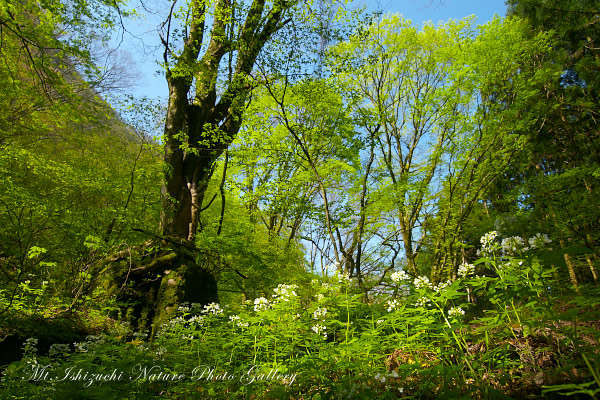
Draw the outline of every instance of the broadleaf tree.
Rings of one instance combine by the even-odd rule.
[[[481,200],[485,187],[507,167],[509,159],[523,147],[525,137],[521,134],[530,127],[535,119],[522,107],[537,89],[532,83],[549,78],[543,71],[533,77],[520,75],[521,67],[549,46],[546,34],[530,40],[525,33],[526,25],[517,20],[494,20],[476,30],[471,20],[451,21],[437,26],[425,25],[420,31],[408,21],[393,15],[382,18],[355,35],[349,41],[334,47],[331,53],[332,66],[342,81],[363,100],[356,102],[358,115],[371,115],[371,120],[363,120],[362,130],[371,133],[376,144],[375,161],[372,174],[382,177],[378,182],[371,182],[370,197],[371,209],[388,222],[380,233],[379,246],[386,246],[403,255],[407,271],[414,276],[429,272],[434,281],[453,275],[457,260],[455,254],[460,252],[460,233],[462,222],[476,203]],[[426,260],[422,255],[426,248],[436,254]],[[518,91],[509,91],[508,87],[518,87]]]
[[[252,90],[266,81],[272,74],[288,76],[302,72],[303,65],[302,40],[314,40],[319,17],[311,7],[312,0],[258,0],[246,1],[224,0],[192,0],[180,6],[176,2],[172,3],[168,16],[161,28],[161,38],[164,48],[163,64],[169,91],[163,138],[164,154],[164,173],[162,191],[162,209],[160,225],[163,252],[159,252],[148,264],[137,269],[139,286],[156,294],[154,299],[142,299],[143,307],[133,314],[150,316],[157,310],[152,323],[155,328],[182,301],[209,303],[218,299],[217,284],[213,274],[201,265],[202,253],[194,244],[205,194],[217,161],[234,140],[242,124],[244,111],[252,99]],[[160,287],[156,288],[148,283],[155,280],[153,274],[161,276]],[[172,273],[163,275],[166,270]]]

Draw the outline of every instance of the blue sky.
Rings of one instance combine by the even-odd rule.
[[[476,15],[478,24],[483,24],[492,19],[494,15],[504,16],[506,12],[506,6],[503,0],[355,0],[354,4],[358,6],[366,4],[369,10],[379,10],[385,13],[399,13],[417,25],[430,21],[436,23],[450,19],[459,19],[472,15]],[[123,47],[136,62],[136,68],[130,72],[136,77],[133,81],[141,83],[127,90],[138,97],[146,96],[152,98],[160,97],[165,99],[168,93],[164,74],[157,75],[156,71],[160,69],[155,60],[162,56],[160,49],[149,55],[146,48],[142,54],[141,41],[133,40],[133,44]],[[138,26],[132,30],[143,33],[144,41],[147,44],[157,39],[155,28],[155,23],[146,22],[142,19],[137,21]]]
[[[474,15],[478,16],[477,23],[482,24],[492,19],[494,15],[504,16],[506,12],[506,6],[503,0],[359,0],[358,3],[365,4],[371,9],[379,9],[385,12],[399,13],[416,24],[420,24],[426,21],[431,21],[435,23],[451,19],[461,19],[467,16]]]

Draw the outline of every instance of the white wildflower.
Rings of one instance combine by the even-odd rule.
[[[498,235],[498,231],[490,231],[482,236],[480,239],[482,245],[481,250],[476,253],[479,255],[488,255],[493,252],[496,246],[495,240]]]
[[[431,288],[431,284],[428,277],[424,276],[420,276],[416,278],[415,278],[413,282],[416,288],[418,289],[427,288]]]
[[[391,280],[397,283],[404,281],[408,281],[410,280],[410,276],[403,270],[402,271],[394,272],[391,276]]]
[[[517,236],[513,236],[515,237],[511,237],[503,239],[501,244],[503,252],[508,255],[515,255],[527,251],[529,247],[526,247],[525,242],[522,237]]]
[[[475,270],[475,266],[472,264],[468,263],[464,263],[459,266],[458,271],[458,276],[462,278],[466,278],[470,275],[474,274]]]
[[[430,305],[430,299],[429,299],[426,297],[422,297],[413,305],[416,307],[425,307],[429,305]]]
[[[192,316],[192,317],[188,319],[188,323],[202,325],[204,320],[204,317],[199,315],[195,315],[197,316]]]
[[[396,299],[391,299],[387,301],[387,306],[388,304],[387,310],[388,312],[392,312],[392,311],[397,309],[400,305],[400,302]]]
[[[74,345],[75,352],[84,353],[88,352],[88,343],[84,342],[75,342]]]
[[[317,334],[321,334],[325,337],[323,338],[327,338],[326,329],[327,328],[323,325],[317,324],[310,329]]]
[[[182,325],[187,321],[181,316],[177,317],[176,317],[170,320],[169,323],[171,327],[174,327],[178,325]]]
[[[229,318],[230,322],[234,323],[237,327],[247,327],[250,325],[246,322],[243,322],[239,316],[237,315],[230,315]]]
[[[538,249],[542,249],[546,246],[545,245],[550,243],[553,241],[547,236],[549,235],[545,234],[537,233],[534,237],[530,238],[528,242],[531,247],[531,248]]]
[[[338,279],[339,283],[346,283],[350,281],[350,275],[351,274],[338,272],[336,275]]]
[[[482,236],[480,239],[481,244],[485,247],[487,247],[492,244],[497,237],[499,232],[495,231],[490,231]]]
[[[254,299],[254,311],[258,312],[263,311],[269,308],[269,302],[266,298],[262,297],[261,297]]]
[[[433,285],[431,289],[437,292],[441,292],[452,284],[452,281],[450,280],[445,281],[447,282],[441,282],[437,285]]]
[[[448,312],[448,317],[451,317],[458,318],[463,315],[465,314],[465,312],[462,308],[458,307],[452,307]]]
[[[315,320],[324,319],[326,318],[327,313],[327,309],[325,308],[318,307],[313,313],[313,317]]]
[[[223,311],[218,303],[212,303],[204,306],[204,310],[201,312],[205,314],[220,315],[224,312]]]
[[[291,297],[296,297],[297,295],[295,291],[298,287],[298,286],[294,284],[290,285],[284,284],[279,284],[277,288],[274,289],[275,295],[272,297],[277,298],[284,301],[289,301],[290,296]]]

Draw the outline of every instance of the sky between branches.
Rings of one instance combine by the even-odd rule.
[[[125,53],[132,85],[126,92],[137,97],[159,98],[166,99],[168,93],[166,81],[160,67],[156,62],[162,60],[162,51],[156,30],[158,22],[151,14],[142,11],[145,15],[133,22],[133,26],[128,26],[128,32],[115,38],[116,42],[120,42],[119,49]],[[460,19],[475,14],[477,24],[483,24],[492,19],[494,15],[504,16],[506,12],[506,6],[503,0],[355,0],[353,5],[357,7],[366,5],[368,11],[380,11],[384,13],[399,13],[416,24],[430,21],[435,24],[450,19]],[[154,10],[160,15],[160,10]]]

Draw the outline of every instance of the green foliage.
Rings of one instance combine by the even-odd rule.
[[[599,139],[598,118],[598,32],[596,28],[597,9],[595,1],[562,1],[508,0],[509,14],[527,19],[530,35],[544,34],[551,38],[552,45],[531,64],[523,67],[520,75],[535,76],[546,70],[550,79],[538,87],[538,92],[526,92],[527,101],[521,103],[519,108],[533,111],[536,121],[532,128],[522,133],[527,137],[527,146],[510,161],[511,168],[492,184],[486,195],[490,220],[499,222],[512,220],[510,234],[530,235],[529,229],[547,232],[564,251],[563,257],[552,261],[568,270],[571,284],[597,280],[598,207],[597,203]],[[569,254],[570,248],[590,248],[586,255]],[[523,90],[518,87],[512,90],[516,96],[522,96]]]
[[[557,30],[532,34],[524,21],[510,18],[475,27],[471,19],[417,28],[395,14],[375,20],[328,50],[328,71],[316,77],[289,81],[289,72],[300,67],[293,59],[282,72],[281,54],[272,50],[297,38],[275,37],[278,30],[291,28],[277,12],[283,10],[307,26],[294,32],[309,37],[317,31],[315,14],[301,2],[267,4],[272,11],[261,20],[248,14],[247,24],[232,23],[246,13],[242,3],[196,1],[171,15],[194,29],[169,31],[168,77],[173,87],[181,84],[181,102],[170,106],[178,125],[165,135],[166,153],[174,156],[166,166],[158,161],[158,147],[140,132],[152,130],[162,106],[150,103],[123,106],[132,115],[117,117],[92,89],[101,70],[95,66],[91,46],[123,15],[118,2],[0,2],[2,60],[0,73],[0,235],[0,332],[3,349],[23,340],[22,354],[7,358],[1,388],[7,398],[371,398],[474,398],[489,399],[600,394],[598,288],[587,283],[597,280],[597,157],[595,24],[587,7],[560,21],[539,10],[529,16],[533,25]],[[189,232],[185,212],[199,216],[194,238],[153,237],[141,246],[132,246],[153,235],[159,219],[159,177],[164,169],[181,198],[165,194],[166,203],[187,204],[174,236]],[[179,280],[189,294],[203,294],[210,283],[205,271],[216,277],[221,304],[178,304]],[[132,329],[157,310],[161,318],[152,335]],[[185,36],[211,32],[210,49],[200,61],[191,54],[207,48]],[[143,315],[134,316],[136,304],[115,304],[126,292],[145,300]],[[225,80],[226,59],[238,35],[234,53],[241,70]],[[269,30],[258,49],[250,47],[250,26]],[[106,316],[129,310],[135,325],[127,326]],[[515,13],[528,14],[531,1],[512,1]],[[197,104],[180,108],[193,88]],[[214,29],[205,31],[200,16],[214,19]],[[189,201],[183,182],[202,195]],[[196,285],[180,278],[187,273],[202,280]],[[126,127],[121,118],[142,121]]]
[[[91,337],[72,346],[55,344],[45,353],[35,351],[35,340],[26,341],[24,358],[7,368],[2,385],[8,395],[29,397],[51,392],[63,397],[100,398],[120,391],[125,398],[153,398],[167,395],[171,398],[207,397],[220,398],[336,398],[341,395],[356,398],[480,398],[489,399],[534,397],[554,392],[595,394],[597,390],[597,354],[593,347],[600,334],[587,321],[597,321],[597,299],[587,296],[574,298],[571,305],[559,300],[565,296],[555,289],[554,271],[541,263],[535,254],[548,244],[542,234],[528,241],[532,250],[525,248],[517,238],[506,238],[501,243],[493,232],[482,239],[481,258],[473,265],[462,265],[456,281],[433,286],[426,277],[411,278],[403,271],[393,274],[390,283],[396,294],[383,294],[377,303],[364,304],[356,281],[346,275],[317,279],[303,286],[279,284],[269,295],[246,301],[238,308],[193,304],[181,305],[176,317],[164,325],[154,340],[147,343],[144,336],[117,325],[109,335]],[[88,376],[76,378],[76,371]]]
[[[4,335],[23,334],[23,324],[35,330],[35,320],[60,320],[65,312],[77,313],[80,307],[87,308],[103,272],[96,269],[96,263],[110,251],[126,242],[141,240],[134,228],[150,232],[156,227],[158,219],[159,173],[155,145],[126,125],[92,88],[99,82],[90,82],[104,72],[95,66],[90,47],[113,27],[114,19],[128,14],[119,8],[120,2],[2,2],[0,6],[0,27],[2,58],[0,65],[0,88],[3,94],[0,104],[0,238],[1,329]],[[109,306],[108,301],[89,313]]]
[[[237,195],[237,191],[229,189],[225,191],[226,206],[222,222],[220,219],[220,212],[219,189],[214,182],[209,188],[206,196],[214,199],[213,203],[201,214],[201,229],[196,238],[196,245],[202,254],[200,258],[208,270],[218,277],[221,303],[237,303],[242,298],[254,297],[265,292],[278,283],[291,282],[300,284],[305,278],[302,259],[302,250],[296,243],[269,230],[261,222],[257,221],[254,212],[241,202]],[[218,166],[216,176],[222,171],[222,166]]]

